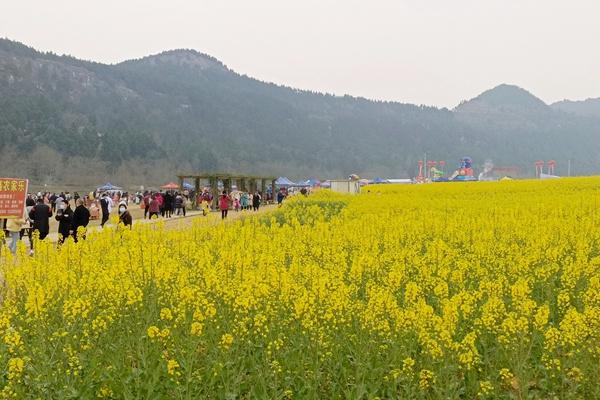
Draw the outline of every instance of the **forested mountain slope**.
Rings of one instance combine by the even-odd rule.
[[[461,155],[471,155],[478,166],[486,159],[527,169],[535,159],[555,159],[560,162],[575,157],[579,173],[600,172],[600,117],[565,112],[547,105],[527,92],[514,86],[502,85],[458,106],[452,110],[315,93],[258,81],[230,70],[218,60],[192,50],[176,50],[113,65],[106,65],[37,51],[17,42],[0,39],[0,167],[5,175],[28,176],[36,182],[94,182],[112,177],[124,184],[154,184],[170,178],[176,170],[211,170],[288,175],[292,177],[342,177],[354,172],[364,175],[410,176],[414,174],[417,160],[426,152],[431,159],[446,159],[451,167]]]

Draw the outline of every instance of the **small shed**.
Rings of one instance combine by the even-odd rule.
[[[356,194],[360,193],[360,184],[358,180],[330,180],[331,190],[335,192],[344,193]]]

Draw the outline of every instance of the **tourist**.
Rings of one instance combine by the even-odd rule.
[[[98,206],[98,202],[97,200],[93,200],[89,208],[90,214],[90,219],[92,220],[96,220],[98,219],[100,214],[100,210]]]
[[[202,213],[203,211],[203,216],[207,216],[210,212],[210,206],[208,201],[204,198],[203,198],[201,203]]]
[[[57,209],[55,219],[59,222],[58,231],[58,244],[60,245],[71,235],[72,231],[73,212],[67,200],[61,197],[62,201],[56,205]]]
[[[240,201],[241,209],[243,210],[247,210],[249,207],[249,196],[247,192],[243,192],[241,195]]]
[[[47,236],[49,232],[49,219],[52,215],[52,210],[48,205],[44,203],[44,197],[40,196],[37,200],[37,204],[33,206],[29,213],[29,217],[33,222],[33,226],[32,228],[34,232],[38,232],[40,240],[44,240]],[[33,241],[32,243],[32,251],[33,249]]]
[[[283,201],[285,197],[285,193],[284,195],[283,190],[280,189],[277,194],[277,202],[279,207],[281,207]]]
[[[179,193],[177,193],[175,197],[174,203],[176,214],[176,215],[180,216],[182,212],[184,217],[186,216],[186,212],[185,201],[184,197]]]
[[[148,207],[149,213],[149,219],[151,220],[153,216],[157,216],[155,217],[158,218],[160,211],[160,205],[156,194],[155,194],[151,197],[150,202]]]
[[[49,195],[46,196],[48,201],[50,202],[51,210],[53,212],[55,212],[56,208],[56,203],[57,195],[53,193],[54,194]]]
[[[30,249],[32,245],[32,222],[29,218],[29,213],[35,204],[35,200],[33,196],[29,194],[26,199],[25,210],[25,217],[26,223],[23,227],[20,234],[21,240],[26,234],[29,239]]]
[[[128,210],[127,209],[127,204],[124,200],[119,203],[119,222],[123,224],[125,226],[131,228],[132,224],[132,217]]]
[[[56,195],[55,196],[54,203],[52,211],[53,211],[54,214],[59,208],[63,206],[64,194],[60,193],[62,194]]]
[[[85,206],[83,200],[80,198],[76,200],[76,207],[73,214],[72,228],[72,234],[75,242],[79,241],[78,240],[78,228],[81,227],[86,228],[89,223],[91,214],[89,210]],[[81,238],[85,239],[85,232]]]
[[[233,206],[235,211],[237,212],[240,210],[241,206],[239,195],[240,194],[236,194],[236,195],[233,200]]]
[[[100,202],[102,213],[101,227],[103,227],[108,220],[109,218],[110,213],[112,210],[113,204],[114,204],[108,193],[104,193],[100,201]]]
[[[159,211],[161,216],[164,217],[165,215],[165,210],[164,205],[165,207],[164,200],[164,196],[162,192],[160,192],[156,194],[156,200],[158,201],[159,207]]]
[[[261,196],[258,191],[256,191],[253,196],[252,199],[252,203],[253,209],[254,211],[258,211],[260,206],[261,200]]]
[[[144,211],[144,219],[146,219],[146,218],[149,213],[149,207],[151,199],[151,195],[150,192],[146,192],[143,197]]]
[[[24,228],[27,223],[25,216],[21,217],[22,218],[8,219],[6,222],[6,229],[10,238],[11,238],[11,242],[9,246],[10,251],[14,254],[16,253],[17,243],[21,238],[21,232]]]
[[[219,207],[221,211],[222,219],[224,219],[227,217],[229,205],[229,197],[226,192],[225,189],[219,199]]]
[[[164,196],[164,216],[167,218],[171,218],[174,204],[174,197],[171,191],[167,191]]]

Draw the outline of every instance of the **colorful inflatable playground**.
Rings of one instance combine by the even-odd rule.
[[[445,161],[429,161],[425,164],[421,159],[418,163],[419,167],[419,174],[414,180],[419,183],[430,182],[455,182],[478,181],[477,177],[475,177],[472,165],[472,161],[471,157],[465,157],[467,156],[461,158],[458,168],[449,177],[445,177],[444,169],[445,165]],[[426,164],[427,170],[425,175],[423,169],[423,168]]]

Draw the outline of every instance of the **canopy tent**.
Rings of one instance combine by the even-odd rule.
[[[184,189],[191,190],[195,188],[195,186],[189,183],[185,182],[184,182],[182,186],[183,186]]]
[[[556,179],[561,177],[555,175],[549,174],[541,173],[539,177],[541,179]]]
[[[382,179],[384,178],[376,177],[372,182],[372,183],[377,184],[383,184],[388,183],[390,182],[386,179]]]
[[[97,186],[97,191],[115,191],[122,190],[122,188],[114,185],[109,182],[106,183],[98,187]]]
[[[388,183],[399,184],[411,184],[415,182],[412,179],[408,178],[398,178],[396,179],[388,179]]]
[[[311,178],[307,180],[302,183],[304,184],[311,187],[316,187],[321,185],[321,183],[318,179],[312,178]]]
[[[282,187],[286,187],[297,186],[297,184],[293,182],[286,177],[279,177],[275,182],[276,185]]]
[[[172,190],[179,189],[179,185],[178,184],[173,182],[170,182],[166,184],[162,186],[161,185],[161,189]]]

